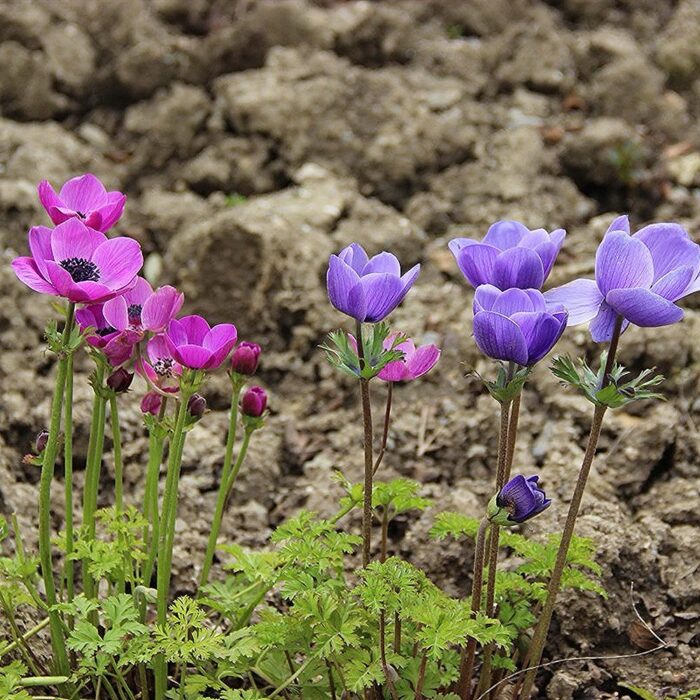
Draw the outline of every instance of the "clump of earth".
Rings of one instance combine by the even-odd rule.
[[[695,0],[470,0],[322,1],[300,0],[125,0],[118,2],[16,0],[0,4],[0,409],[0,514],[17,513],[30,548],[36,546],[38,470],[21,462],[36,433],[47,425],[53,360],[41,341],[51,304],[18,284],[8,263],[25,252],[27,227],[46,222],[34,190],[40,179],[56,184],[88,170],[128,195],[127,212],[117,228],[141,241],[152,281],[177,284],[186,294],[186,310],[236,324],[241,338],[261,343],[265,351],[258,379],[271,393],[271,417],[253,446],[222,530],[224,538],[261,548],[276,525],[302,507],[327,515],[339,490],[333,471],[359,481],[362,464],[357,387],[329,368],[318,345],[343,319],[326,302],[324,279],[327,256],[355,240],[372,252],[391,249],[406,266],[422,261],[423,273],[392,322],[420,342],[436,342],[444,349],[440,364],[427,378],[396,390],[394,420],[382,476],[418,479],[435,507],[421,516],[405,515],[391,531],[390,549],[425,568],[434,580],[456,595],[469,591],[470,543],[432,546],[427,533],[438,509],[479,515],[490,495],[495,467],[497,407],[470,370],[490,375],[495,367],[480,357],[471,338],[471,295],[446,247],[453,236],[481,237],[491,222],[512,217],[532,227],[567,228],[568,235],[550,284],[592,274],[595,249],[613,216],[628,212],[635,227],[652,220],[677,220],[697,240],[700,227],[700,10]],[[700,686],[700,498],[699,299],[689,298],[684,323],[658,330],[632,329],[622,337],[621,361],[635,371],[652,366],[664,374],[667,401],[639,404],[608,414],[577,532],[596,540],[607,600],[588,594],[562,595],[547,650],[549,659],[628,656],[555,665],[541,674],[540,696],[554,699],[615,697],[620,681],[642,686],[662,697]],[[558,384],[543,362],[527,385],[515,469],[539,475],[556,504],[526,529],[535,536],[561,528],[591,420],[591,405]],[[195,428],[185,450],[174,574],[180,592],[193,590],[213,511],[227,423],[228,382],[216,375],[205,388],[211,413]],[[146,441],[136,390],[123,402],[127,496],[136,501],[143,494]],[[76,482],[83,478],[90,404],[89,362],[81,359],[76,389]],[[598,351],[584,329],[569,329],[559,350],[594,360]],[[638,612],[668,645],[647,657],[634,627]],[[101,495],[103,505],[111,502],[111,465],[106,456]],[[62,521],[61,488],[55,488],[56,529]],[[374,395],[376,415],[382,410],[382,388]]]

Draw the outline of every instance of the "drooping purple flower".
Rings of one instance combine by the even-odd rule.
[[[261,417],[267,407],[267,395],[264,389],[259,386],[252,386],[244,392],[241,401],[241,411],[244,416],[255,418]]]
[[[136,284],[136,276],[144,261],[138,241],[125,237],[107,239],[103,233],[88,227],[76,218],[68,220],[52,229],[41,226],[32,228],[29,232],[29,246],[32,257],[17,257],[12,263],[16,276],[26,285],[37,292],[63,297],[75,303],[93,303],[105,301],[125,292]]]
[[[118,331],[105,319],[103,311],[104,304],[99,303],[82,307],[75,312],[75,319],[80,329],[84,331],[90,328],[95,329],[86,338],[87,343],[96,348],[101,349],[105,347],[109,341],[118,335]]]
[[[203,416],[207,409],[207,402],[205,398],[196,392],[189,398],[187,406],[188,413],[194,418],[198,419]]]
[[[518,221],[498,221],[491,226],[482,241],[466,238],[456,238],[449,242],[449,246],[464,277],[475,288],[484,284],[490,284],[502,290],[513,288],[530,289],[540,289],[547,278],[564,241],[566,234],[565,230],[559,229],[549,233],[543,229],[530,230]]]
[[[358,243],[354,243],[344,249],[337,255],[331,255],[327,275],[327,289],[330,302],[338,310],[361,322],[377,322],[382,320],[399,305],[419,275],[420,265],[416,265],[402,276],[399,260],[389,252],[382,252],[369,259],[363,248]]]
[[[127,196],[117,191],[107,192],[101,181],[90,173],[67,180],[57,194],[48,181],[44,180],[38,186],[39,199],[54,224],[59,224],[71,218],[77,218],[93,229],[104,232],[111,228],[121,216]]]
[[[685,314],[674,302],[700,289],[700,246],[692,241],[680,225],[672,223],[650,224],[631,236],[628,216],[620,216],[612,222],[596,253],[595,280],[579,279],[549,291],[544,295],[549,302],[561,304],[569,311],[569,326],[589,322],[592,338],[597,343],[611,340],[617,317],[624,317],[622,332],[631,324],[643,327],[656,327],[677,323]]]
[[[153,415],[158,415],[162,405],[163,397],[154,391],[149,391],[143,397],[140,404],[140,408],[143,413],[149,413]]]
[[[210,327],[205,319],[197,315],[190,315],[169,322],[165,335],[165,340],[174,359],[185,367],[193,369],[201,369],[212,370],[220,366],[226,358],[235,344],[237,337],[237,331],[233,324],[220,324]]]
[[[135,368],[138,373],[143,376],[153,385],[166,392],[175,393],[179,390],[179,378],[182,373],[182,365],[175,360],[163,334],[159,334],[150,339],[147,344],[146,351],[149,360],[142,358],[135,363]]]
[[[534,289],[509,289],[503,292],[491,285],[483,285],[477,288],[474,298],[474,318],[473,327],[475,340],[480,350],[491,358],[504,361],[510,361],[522,366],[531,366],[543,358],[553,347],[562,335],[567,323],[567,313],[563,306],[547,304],[542,293]]]
[[[512,525],[526,521],[537,515],[550,506],[551,500],[546,498],[545,491],[538,486],[539,475],[534,475],[527,478],[521,475],[516,475],[508,481],[494,498],[489,506],[489,517],[494,523],[502,525]]]
[[[116,393],[123,393],[127,391],[131,385],[135,373],[127,371],[124,367],[120,367],[109,375],[106,381],[107,386]]]
[[[261,352],[261,348],[258,344],[243,341],[239,344],[233,352],[231,359],[231,370],[236,373],[241,375],[250,376],[254,375],[257,369]]]
[[[441,353],[440,349],[433,344],[416,347],[412,339],[408,338],[397,345],[393,349],[402,351],[405,356],[401,359],[387,364],[378,374],[379,379],[389,382],[406,382],[411,381],[429,372],[439,360]],[[396,335],[392,334],[383,342],[386,350],[391,349]]]

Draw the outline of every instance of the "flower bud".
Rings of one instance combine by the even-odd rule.
[[[246,390],[241,400],[241,410],[243,415],[254,418],[260,417],[265,411],[267,404],[267,395],[264,389],[258,386],[253,386]]]
[[[189,414],[193,417],[198,419],[202,417],[206,411],[207,407],[207,403],[205,398],[199,394],[195,393],[190,398],[188,401],[187,407]]]
[[[254,375],[258,366],[261,349],[257,343],[241,342],[235,349],[232,355],[231,362],[231,368],[233,372],[243,375],[250,376]]]
[[[117,393],[122,393],[128,390],[133,380],[134,374],[123,368],[120,368],[116,370],[107,378],[106,383],[111,390]]]
[[[157,393],[152,391],[145,394],[141,401],[140,408],[143,413],[149,413],[153,415],[158,415],[162,404],[162,397]]]
[[[46,430],[42,430],[37,434],[35,444],[36,452],[39,453],[43,452],[47,444],[49,436],[49,432]]]

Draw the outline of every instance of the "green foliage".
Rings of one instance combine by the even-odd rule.
[[[27,667],[17,660],[8,665],[0,668],[0,698],[8,700],[32,700],[32,696],[22,687],[21,682],[23,678],[27,673]]]
[[[522,367],[515,371],[511,377],[504,365],[500,363],[496,381],[489,381],[481,377],[475,372],[479,377],[493,398],[502,403],[509,403],[521,393],[524,385],[531,371],[530,367]]]
[[[691,700],[700,697],[700,689],[693,689],[678,695],[667,695],[660,699],[656,694],[642,687],[624,682],[618,684],[620,688],[631,691],[633,693],[642,700]]]
[[[654,375],[655,368],[645,369],[634,379],[623,381],[630,374],[623,366],[615,362],[609,376],[610,383],[602,389],[607,354],[605,350],[601,355],[598,372],[592,370],[582,358],[577,362],[578,366],[567,356],[556,357],[551,368],[554,375],[565,385],[573,386],[588,400],[595,405],[617,408],[638,400],[659,399],[664,400],[664,396],[653,390],[664,382],[663,375]]]

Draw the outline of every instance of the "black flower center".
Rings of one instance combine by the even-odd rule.
[[[174,362],[172,358],[160,358],[153,363],[153,368],[156,373],[161,376],[171,376]]]
[[[100,329],[96,329],[96,334],[102,337],[106,336],[112,333],[116,332],[116,329],[110,326],[105,327]]]
[[[76,210],[75,214],[76,213],[80,219],[84,219],[83,220],[87,218],[85,213]]]
[[[136,326],[141,324],[141,319],[142,305],[138,304],[133,304],[128,306],[128,318],[129,322],[132,326]]]
[[[97,282],[100,278],[100,274],[99,270],[94,262],[81,258],[74,258],[64,259],[59,263],[61,267],[67,271],[71,276],[73,281],[77,283],[87,281],[92,281]]]

